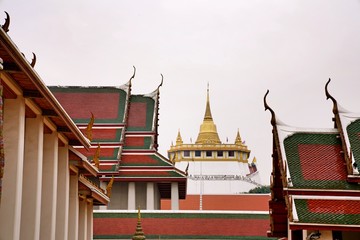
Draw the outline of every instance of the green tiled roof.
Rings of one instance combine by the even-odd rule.
[[[341,152],[341,142],[338,134],[332,133],[295,133],[294,135],[287,137],[284,141],[285,154],[293,186],[293,188],[302,189],[333,189],[360,190],[360,185],[348,183],[346,180],[347,174],[344,165],[345,161]]]
[[[311,199],[296,199],[294,200],[298,218],[300,223],[317,223],[322,224],[345,225],[360,225],[360,220],[359,216],[360,212],[360,201],[350,200],[331,200],[317,199],[319,200]]]
[[[349,124],[346,129],[348,134],[348,137],[350,142],[351,148],[353,155],[354,159],[358,166],[360,166],[360,119],[357,120]]]

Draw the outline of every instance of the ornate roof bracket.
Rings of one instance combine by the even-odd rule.
[[[6,16],[5,21],[5,23],[1,26],[4,31],[7,32],[9,31],[10,19],[10,18],[9,14],[5,11]]]
[[[328,90],[328,86],[331,80],[330,77],[325,86],[325,92],[327,99],[331,99],[333,103],[333,107],[334,119],[333,117],[334,124],[334,128],[338,129],[340,135],[342,146],[344,157],[346,162],[348,175],[352,175],[353,174],[353,170],[351,156],[349,156],[349,153],[347,145],[345,140],[344,133],[341,122],[338,109],[338,105],[336,99],[331,95],[330,94]]]
[[[283,187],[287,187],[288,183],[287,184],[286,171],[286,164],[284,167],[284,165],[281,152],[280,143],[280,142],[277,129],[275,112],[273,110],[267,103],[266,99],[268,94],[269,94],[269,90],[268,89],[264,97],[264,103],[265,111],[268,110],[271,112],[271,124],[273,127],[272,133],[273,135],[273,155],[272,153],[273,161],[273,168],[278,167],[282,176],[276,176],[281,178]]]

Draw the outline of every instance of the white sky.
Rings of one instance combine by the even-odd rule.
[[[0,0],[0,10],[9,12],[11,19],[9,35],[30,61],[34,51],[37,56],[36,70],[47,85],[103,85],[112,86],[125,84],[132,74],[132,65],[137,67],[137,75],[133,82],[133,93],[150,93],[160,84],[160,73],[164,74],[164,83],[161,89],[159,131],[159,151],[164,155],[180,129],[184,142],[196,139],[205,111],[206,87],[209,82],[212,114],[222,141],[234,141],[238,127],[242,138],[252,151],[251,159],[256,156],[263,183],[268,184],[271,167],[272,137],[269,112],[264,112],[263,99],[266,90],[271,89],[267,100],[281,120],[290,125],[306,127],[332,127],[332,103],[325,98],[324,85],[331,76],[330,92],[342,106],[355,112],[360,112],[360,2],[353,0],[301,0],[297,1],[243,0],[151,0],[64,0]]]

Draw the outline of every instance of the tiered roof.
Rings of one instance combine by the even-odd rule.
[[[75,86],[59,87],[50,87],[53,93],[83,133],[87,135],[87,127],[93,114],[94,118],[92,130],[92,136],[90,152],[80,146],[78,150],[84,154],[92,162],[100,145],[100,153],[98,157],[100,161],[99,168],[100,174],[103,175],[102,180],[108,181],[114,176],[114,181],[128,181],[157,182],[160,189],[161,198],[170,198],[171,182],[179,182],[180,198],[185,198],[186,190],[186,174],[176,169],[170,161],[157,152],[159,96],[161,83],[157,89],[150,94],[136,95],[131,95],[131,82],[135,75],[135,71],[134,74],[126,84],[119,87],[79,87]]]
[[[267,105],[266,100],[267,93],[264,98],[265,109],[270,111],[272,116],[271,123],[273,127],[273,169],[271,179],[271,190],[272,194],[270,203],[271,223],[271,236],[282,237],[287,236],[287,217],[289,217],[289,225],[291,230],[308,229],[345,230],[360,231],[360,187],[359,183],[360,177],[357,167],[360,160],[359,150],[360,142],[360,114],[351,113],[338,106],[337,101],[329,94],[328,89],[329,80],[325,88],[327,98],[333,100],[334,128],[326,129],[304,129],[288,126],[277,119],[273,110]]]

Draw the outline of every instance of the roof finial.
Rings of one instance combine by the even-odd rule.
[[[176,140],[176,145],[182,145],[183,143],[183,141],[180,133],[180,129],[178,129],[178,134]]]
[[[9,14],[5,11],[6,16],[4,25],[1,26],[4,31],[7,32],[9,31],[10,18]]]
[[[265,111],[268,110],[271,112],[271,123],[274,127],[276,123],[276,121],[275,112],[270,108],[266,101],[266,98],[269,92],[269,91],[268,89],[264,97],[264,103]]]
[[[210,107],[209,92],[209,82],[207,85],[207,97],[206,108],[205,117],[204,115],[204,120],[211,120],[212,122],[212,119],[213,121]]]
[[[238,129],[235,141],[235,144],[240,145],[242,144],[242,142],[240,134],[239,129]]]
[[[159,74],[161,75],[161,82],[159,86],[158,85],[158,90],[163,84],[163,78],[164,80],[163,74]]]
[[[137,67],[133,66],[134,71],[133,74],[129,80],[130,82],[135,76],[136,72],[136,68]]]
[[[30,64],[33,68],[34,67],[36,63],[36,56],[34,52],[33,54],[33,58]]]
[[[330,98],[332,100],[333,104],[333,113],[336,114],[338,113],[338,108],[336,99],[332,96],[330,94],[328,91],[328,86],[331,80],[330,77],[325,86],[325,93],[328,100]]]

